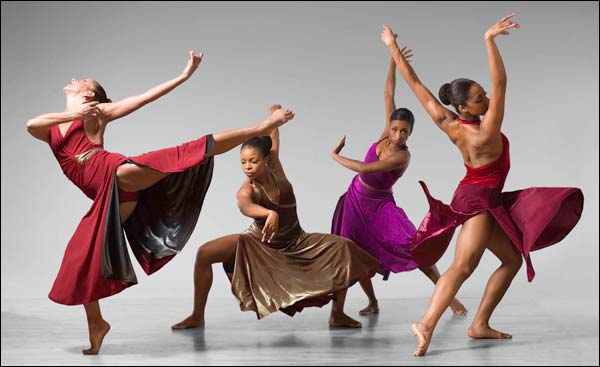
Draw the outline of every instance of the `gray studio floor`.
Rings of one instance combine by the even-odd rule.
[[[239,312],[233,298],[209,299],[206,330],[171,331],[169,326],[189,314],[191,301],[187,299],[154,299],[134,300],[115,296],[103,303],[104,314],[112,326],[99,356],[83,356],[80,349],[88,347],[84,308],[59,306],[46,299],[2,301],[1,365],[216,365],[277,364],[332,365],[336,364],[385,365],[599,365],[599,345],[598,302],[590,302],[577,304],[537,302],[530,300],[507,299],[499,307],[492,326],[515,335],[513,340],[470,340],[465,333],[477,305],[478,299],[463,299],[471,313],[464,319],[447,312],[440,321],[427,356],[420,358],[411,357],[416,345],[408,326],[420,317],[428,299],[398,299],[381,301],[381,314],[375,317],[359,317],[363,324],[363,330],[330,330],[327,325],[328,309],[309,309],[292,318],[279,313],[258,321],[252,313]],[[356,298],[348,300],[348,313],[354,317],[364,301]]]

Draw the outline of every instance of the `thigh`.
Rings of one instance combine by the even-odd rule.
[[[239,233],[218,238],[208,242],[201,246],[198,251],[198,260],[211,263],[228,262],[232,261],[235,257],[239,237]]]
[[[495,226],[493,230],[487,247],[501,262],[506,263],[511,263],[520,262],[521,258],[521,254],[513,244],[511,240],[507,236],[499,224],[495,223]]]
[[[495,224],[495,220],[489,212],[485,211],[467,220],[463,224],[457,240],[455,254],[454,265],[459,265],[466,266],[472,270],[477,266],[483,253],[487,247]]]
[[[117,167],[116,173],[117,175],[117,183],[122,190],[132,192],[143,190],[153,185],[169,174],[147,167],[139,166],[132,163],[126,163]]]
[[[121,223],[123,223],[128,219],[135,209],[137,205],[137,201],[128,201],[130,202],[126,202],[120,203],[119,207],[120,211],[120,217]]]

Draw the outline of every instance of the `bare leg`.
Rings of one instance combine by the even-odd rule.
[[[293,112],[283,109],[279,109],[271,112],[270,116],[262,122],[250,127],[226,131],[213,134],[214,144],[214,148],[207,156],[212,156],[224,153],[239,145],[250,138],[262,135],[268,132],[274,128],[283,125],[294,117]],[[126,163],[119,166],[116,171],[118,185],[122,190],[130,192],[137,192],[145,189],[153,185],[170,174],[147,167],[143,167],[130,163]]]
[[[329,325],[332,327],[357,328],[361,328],[362,324],[346,315],[343,310],[346,296],[347,292],[347,288],[339,291],[335,292],[335,298],[334,298],[330,317],[329,321]]]
[[[522,265],[522,256],[513,245],[500,226],[496,224],[488,247],[498,258],[501,262],[500,266],[490,277],[477,313],[468,331],[468,336],[477,339],[485,338],[502,339],[507,339],[512,338],[512,335],[500,332],[493,329],[489,326],[489,320],[492,313],[504,295]]]
[[[209,242],[205,244],[198,249],[194,271],[194,307],[191,315],[179,323],[172,325],[172,329],[177,330],[198,327],[204,327],[205,323],[205,308],[209,291],[211,287],[213,279],[212,264],[221,262],[230,261],[235,257],[239,235],[235,234],[222,237]]]
[[[91,346],[87,349],[82,350],[83,354],[90,355],[94,355],[99,353],[104,338],[110,329],[110,324],[103,319],[98,301],[96,301],[84,305],[88,324],[89,338]],[[135,208],[138,202],[126,202],[120,204],[120,218],[122,223],[126,221]]]
[[[125,191],[132,192],[137,192],[145,189],[153,185],[168,175],[170,173],[166,173],[147,167],[142,167],[128,162],[117,167],[116,174],[118,187]]]
[[[440,278],[440,274],[435,264],[433,266],[425,268],[419,268],[435,285]],[[463,316],[467,315],[467,310],[461,302],[454,298],[450,304],[450,308],[451,308],[454,315]]]
[[[82,350],[83,354],[90,355],[98,354],[100,350],[104,337],[110,329],[110,324],[103,319],[101,313],[98,301],[83,305],[86,312],[89,333],[89,337],[91,348]]]
[[[369,303],[367,307],[359,311],[359,315],[363,316],[368,315],[375,314],[379,313],[378,301],[375,295],[372,283],[371,278],[364,278],[360,280],[360,284],[365,293],[369,299]]]
[[[263,135],[268,135],[271,130],[280,126],[291,120],[294,116],[293,112],[287,110],[270,108],[270,116],[262,122],[250,127],[226,131],[213,134],[215,144],[213,151],[208,155],[216,155],[224,153],[252,138]]]
[[[492,216],[486,211],[467,220],[463,225],[458,237],[454,261],[450,267],[440,278],[437,283],[428,308],[423,318],[410,327],[418,342],[418,347],[414,354],[416,356],[421,356],[425,354],[429,345],[435,327],[441,316],[454,298],[463,282],[469,277],[477,266],[490,238],[495,222]]]

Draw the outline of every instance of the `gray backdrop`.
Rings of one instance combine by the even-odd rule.
[[[185,142],[207,133],[246,125],[264,119],[268,105],[276,102],[297,112],[295,120],[281,130],[283,164],[295,188],[301,225],[310,232],[328,232],[337,198],[346,190],[354,173],[332,161],[329,153],[343,134],[348,135],[344,155],[361,160],[384,126],[383,89],[390,55],[379,36],[385,22],[399,35],[398,40],[414,49],[413,65],[422,81],[436,94],[440,85],[457,77],[470,77],[491,90],[483,33],[492,24],[513,10],[521,28],[497,40],[507,71],[509,81],[503,130],[511,141],[512,168],[505,187],[510,190],[533,186],[577,186],[585,195],[584,217],[562,243],[531,255],[538,277],[530,284],[522,267],[507,296],[587,301],[598,309],[598,3],[372,3],[213,4],[209,3],[127,4],[6,3],[2,3],[1,209],[2,298],[46,297],[58,270],[66,244],[92,202],[64,177],[48,146],[28,135],[25,121],[40,113],[64,111],[63,86],[72,78],[92,77],[103,84],[113,101],[141,92],[182,72],[190,48],[206,54],[194,77],[169,95],[110,125],[105,137],[105,149],[132,155]],[[252,222],[237,210],[235,195],[244,179],[236,150],[216,158],[214,177],[195,231],[184,251],[157,274],[147,277],[135,262],[140,283],[117,296],[131,298],[164,296],[185,298],[191,305],[193,265],[197,246],[216,237],[241,231]],[[426,199],[416,181],[425,179],[434,195],[448,203],[464,169],[459,152],[432,122],[398,75],[396,104],[410,108],[417,117],[414,132],[408,143],[412,153],[411,167],[394,188],[396,200],[417,226],[427,211]],[[386,284],[377,277],[374,283],[379,298],[430,297],[433,287],[423,275],[416,271],[392,276]],[[461,289],[459,297],[480,297],[488,277],[499,262],[487,252],[476,272]],[[229,283],[217,265],[211,297],[230,297]],[[438,265],[445,270],[453,257],[453,244]],[[350,297],[363,297],[359,287],[352,288]]]

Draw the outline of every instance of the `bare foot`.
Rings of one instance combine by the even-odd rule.
[[[281,105],[277,104],[273,105],[269,108],[269,114],[272,114],[277,110],[281,108]]]
[[[110,324],[102,319],[102,322],[94,324],[89,324],[89,337],[91,348],[82,350],[82,353],[86,355],[95,355],[99,353],[103,340],[106,335],[110,329]]]
[[[351,318],[344,313],[334,313],[332,312],[330,316],[329,323],[329,327],[356,328],[362,328],[362,324],[359,322]]]
[[[456,299],[455,299],[451,302],[450,307],[454,315],[462,316],[466,316],[468,311],[462,303]]]
[[[376,303],[372,304],[370,303],[367,307],[359,311],[359,315],[361,316],[365,316],[374,314],[378,314],[379,312],[378,304]]]
[[[414,352],[413,356],[424,356],[427,350],[431,340],[432,334],[432,330],[427,330],[425,326],[420,322],[411,325],[411,330],[413,334],[416,338],[418,343],[418,349]]]
[[[189,316],[189,317],[178,323],[171,326],[172,330],[181,330],[191,328],[202,328],[206,325],[203,319],[197,318],[193,316]]]
[[[493,329],[487,325],[481,325],[479,326],[471,326],[468,331],[468,336],[474,339],[512,339],[512,334],[503,333]]]
[[[269,108],[270,115],[265,121],[260,124],[260,128],[263,132],[263,134],[268,134],[274,129],[284,124],[290,120],[294,118],[295,114],[291,111],[286,109],[282,109],[280,105],[274,105]]]

